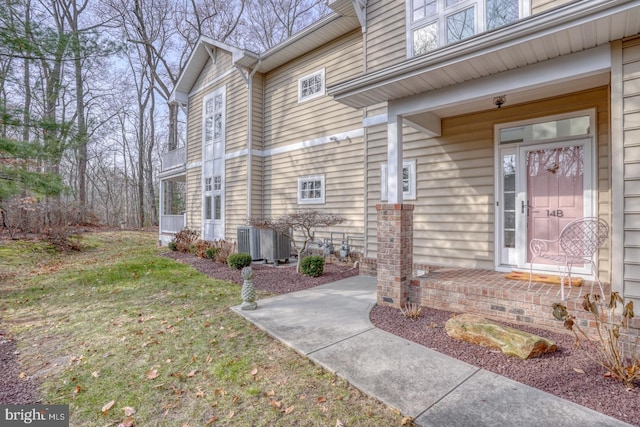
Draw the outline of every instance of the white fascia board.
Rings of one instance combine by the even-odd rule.
[[[605,44],[598,47],[553,59],[521,68],[501,73],[449,87],[389,102],[389,116],[396,115],[409,115],[432,110],[442,107],[465,103],[471,100],[485,98],[516,91],[534,88],[597,74],[611,69],[611,51],[610,44]]]
[[[173,103],[188,104],[188,100],[189,94],[181,91],[174,90],[170,95],[168,102]]]
[[[202,69],[209,59],[210,55],[206,46],[212,46],[230,53],[232,56],[232,62],[235,63],[243,59],[248,58],[253,61],[257,61],[259,56],[256,54],[247,50],[240,49],[202,35],[198,40],[187,61],[183,70],[180,75],[172,93],[169,99],[185,103],[184,94],[188,94],[202,71]]]

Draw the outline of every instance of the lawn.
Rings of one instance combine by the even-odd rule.
[[[364,395],[343,380],[331,374],[274,340],[228,308],[241,303],[239,285],[209,278],[187,265],[159,256],[166,248],[157,248],[157,234],[138,232],[99,232],[77,237],[81,252],[58,253],[42,242],[0,241],[0,327],[17,341],[24,375],[36,378],[41,384],[41,401],[52,404],[70,404],[71,426],[113,426],[131,424],[138,426],[343,426],[401,425],[401,414]]]

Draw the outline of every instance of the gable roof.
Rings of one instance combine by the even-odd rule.
[[[203,36],[199,38],[170,96],[169,102],[177,102],[186,103],[190,92],[197,79],[210,58],[210,52],[220,49],[231,54],[233,65],[246,69],[263,73],[270,71],[345,34],[349,33],[360,26],[357,16],[351,16],[336,12],[330,14],[261,54],[238,48],[222,42]],[[340,5],[339,11],[346,11],[345,0],[335,0],[328,6]],[[349,0],[348,5],[353,8]]]

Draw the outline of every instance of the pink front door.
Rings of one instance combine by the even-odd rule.
[[[527,169],[527,202],[522,202],[522,213],[527,216],[527,262],[532,260],[528,245],[532,238],[538,238],[551,240],[557,238],[563,227],[574,219],[584,216],[584,145],[579,145],[527,151],[526,155]],[[557,252],[557,248],[550,248],[552,252]]]

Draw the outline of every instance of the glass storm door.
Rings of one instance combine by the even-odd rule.
[[[501,148],[499,154],[501,173],[497,180],[499,216],[496,232],[499,240],[498,266],[516,268],[528,268],[531,258],[529,243],[533,238],[555,239],[566,224],[577,218],[592,215],[591,164],[591,139],[579,140],[532,145],[514,146]],[[536,261],[535,269],[549,269],[545,265]]]

